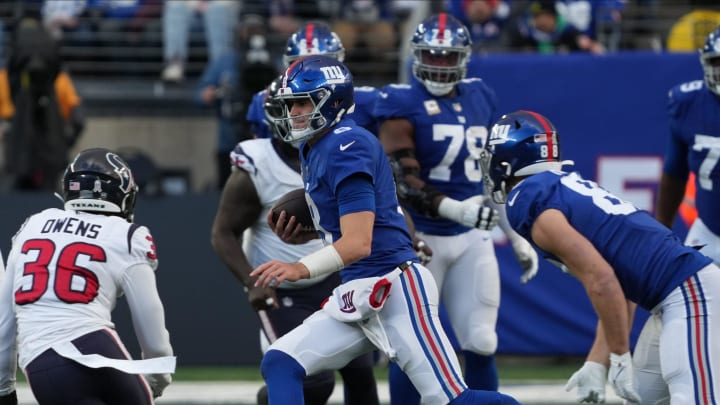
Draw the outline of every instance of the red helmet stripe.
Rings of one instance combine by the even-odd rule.
[[[303,58],[298,58],[288,66],[282,79],[282,87],[287,87],[287,81],[290,73],[295,67],[298,63],[302,61]]]
[[[444,34],[446,27],[446,20],[447,14],[445,13],[440,13],[438,18],[438,40],[441,44],[444,40]]]
[[[552,127],[550,123],[541,115],[532,111],[527,111],[526,109],[525,113],[526,112],[534,117],[538,121],[545,131],[548,148],[548,156],[547,161],[554,161],[553,151],[554,149],[553,144],[554,140],[553,136],[552,136],[554,132]]]
[[[313,34],[315,26],[314,23],[310,23],[306,25],[305,40],[308,55],[312,53],[312,44]]]

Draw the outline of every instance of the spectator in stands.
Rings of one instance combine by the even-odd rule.
[[[144,31],[150,19],[160,18],[162,6],[162,0],[87,0],[87,6],[83,15],[87,20],[93,32],[108,33],[112,32],[125,33],[129,35],[122,39],[131,42],[135,42],[140,39],[135,35]]]
[[[506,23],[510,15],[510,6],[509,1],[499,0],[449,0],[447,3],[447,11],[461,21],[470,31],[474,52],[483,52],[501,50],[505,48],[503,32]]]
[[[508,32],[510,47],[515,50],[535,51],[544,54],[581,51],[596,54],[601,54],[605,51],[603,46],[567,22],[557,11],[555,2],[550,0],[538,0],[530,3],[527,12],[515,19]]]
[[[43,24],[50,34],[57,40],[61,39],[64,31],[76,29],[80,23],[80,17],[87,5],[87,0],[45,0],[42,5],[42,16]]]
[[[261,90],[279,74],[272,64],[269,53],[266,48],[266,33],[265,20],[258,16],[252,18],[245,18],[242,25],[237,29],[235,45],[219,58],[208,64],[199,82],[196,92],[196,100],[202,105],[215,108],[218,119],[218,136],[216,142],[216,164],[218,188],[222,189],[230,173],[231,166],[229,160],[230,153],[239,141],[254,138],[244,119],[253,94]]]
[[[7,69],[0,70],[0,118],[10,122],[10,129],[3,135],[6,172],[12,176],[14,189],[35,189],[56,190],[59,176],[68,162],[68,153],[84,129],[84,121],[79,98],[67,72],[62,71],[58,45],[37,19],[26,18],[20,22],[11,44]]]
[[[332,3],[335,8],[331,10],[332,28],[338,35],[348,51],[347,59],[352,70],[352,61],[361,59],[383,60],[395,50],[397,43],[397,34],[394,27],[395,19],[390,0],[340,0]]]
[[[237,26],[240,2],[229,0],[166,0],[163,10],[163,31],[164,57],[166,66],[161,75],[164,81],[179,82],[184,79],[184,69],[188,54],[189,35],[195,18],[202,16],[204,20],[204,28],[210,63],[215,61],[232,47],[233,32]]]
[[[621,30],[622,12],[626,4],[626,0],[558,0],[555,4],[559,15],[569,24],[577,28],[580,32],[601,43],[608,50],[615,51],[619,48]]]

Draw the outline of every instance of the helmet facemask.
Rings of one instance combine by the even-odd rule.
[[[469,48],[440,47],[436,47],[414,44],[413,49],[415,60],[413,64],[413,73],[416,79],[422,83],[430,93],[436,96],[442,96],[450,93],[458,82],[465,78],[467,71],[467,63],[469,58],[470,52]]]
[[[480,153],[480,166],[482,170],[485,195],[491,198],[497,204],[504,204],[507,200],[507,196],[508,192],[506,188],[507,180],[512,175],[512,167],[510,163],[506,162],[501,162],[493,170],[493,154],[486,149],[482,149]]]
[[[310,92],[296,93],[288,93],[289,88],[282,88],[277,98],[282,106],[282,115],[279,119],[275,119],[275,122],[279,128],[284,141],[296,147],[304,140],[315,135],[327,127],[333,125],[339,120],[343,113],[338,114],[338,118],[334,122],[330,123],[323,117],[321,110],[332,94],[329,90],[322,88],[316,89]],[[291,115],[292,106],[298,102],[307,102],[312,105],[312,109],[308,113],[297,115]]]
[[[720,96],[720,53],[703,53],[701,56],[701,61],[703,69],[705,82],[709,90]]]

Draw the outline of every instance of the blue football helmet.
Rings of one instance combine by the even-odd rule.
[[[282,112],[281,117],[274,119],[275,124],[281,127],[279,131],[284,141],[297,146],[302,141],[317,134],[322,131],[335,125],[347,114],[352,112],[354,108],[354,88],[352,75],[346,66],[336,59],[325,55],[311,55],[297,60],[287,69],[282,78],[282,86],[275,97],[282,105]],[[294,105],[300,101],[309,101],[312,105],[312,110],[305,114],[297,114],[291,111]]]
[[[512,177],[526,176],[550,170],[561,170],[563,164],[569,164],[573,162],[560,160],[560,146],[557,132],[554,125],[545,117],[537,113],[530,111],[521,110],[502,116],[494,125],[485,146],[480,155],[480,161],[486,194],[490,194],[496,203],[504,203],[508,192],[506,188],[507,180]]]
[[[703,47],[700,51],[700,58],[704,73],[705,82],[709,90],[718,95],[720,95],[720,27],[718,27],[709,34]]]
[[[439,13],[428,18],[418,25],[411,41],[411,48],[414,56],[413,71],[415,78],[423,84],[430,93],[436,96],[443,96],[452,91],[456,83],[465,78],[472,48],[472,41],[468,30],[460,21],[451,15],[444,13]]]
[[[63,176],[62,197],[66,210],[84,211],[110,214],[120,216],[132,223],[136,196],[139,189],[128,164],[118,154],[103,148],[94,148],[81,151],[67,167]]]
[[[329,28],[325,23],[319,22],[311,22],[304,25],[289,37],[283,59],[286,67],[300,57],[308,55],[325,55],[330,56],[342,62],[345,56],[345,50],[338,35]]]

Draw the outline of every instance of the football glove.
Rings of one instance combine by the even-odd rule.
[[[428,264],[432,259],[433,252],[431,248],[427,245],[425,241],[416,237],[413,237],[413,243],[415,252],[418,257],[423,265]]]
[[[608,375],[608,379],[615,392],[618,396],[631,402],[638,403],[641,401],[639,394],[635,391],[633,379],[633,374],[634,374],[631,355],[629,351],[621,355],[613,353],[610,354],[610,369]]]
[[[529,242],[520,236],[517,236],[510,241],[516,258],[522,268],[525,271],[521,277],[521,282],[524,284],[536,276],[539,267],[538,256],[535,250]]]
[[[404,170],[399,162],[392,158],[390,161],[396,185],[396,190],[398,199],[401,204],[429,217],[434,218],[438,217],[437,211],[433,206],[433,199],[441,194],[439,192],[428,185],[421,187],[416,187],[408,183]]]
[[[157,398],[161,396],[165,388],[171,383],[172,379],[171,374],[146,374],[145,377],[151,389],[153,394],[153,398]]]
[[[462,201],[455,200],[448,197],[443,198],[438,207],[438,212],[441,217],[454,221],[465,226],[482,230],[489,230],[496,226],[499,220],[499,213],[495,209],[484,204],[486,197],[480,195],[474,196]]]
[[[0,395],[0,405],[17,405],[18,401],[16,391],[13,391],[9,393],[4,395]]]
[[[572,375],[565,386],[565,390],[568,392],[577,387],[577,391],[576,400],[580,403],[605,403],[605,396],[606,374],[607,370],[605,366],[599,363],[590,361],[586,361],[582,367]]]

